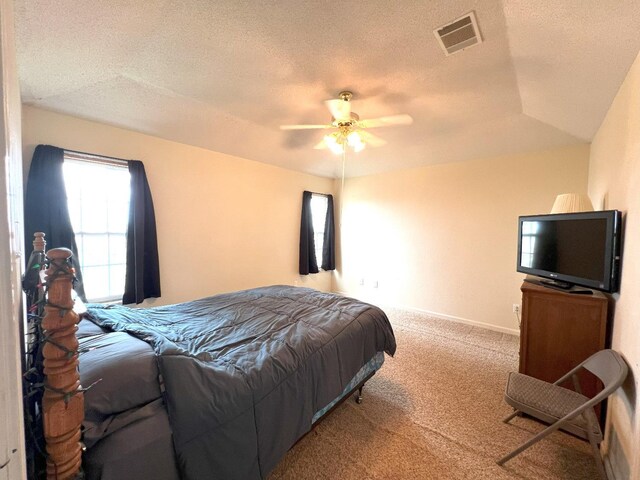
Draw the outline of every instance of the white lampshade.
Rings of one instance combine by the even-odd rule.
[[[593,211],[594,209],[589,197],[585,194],[571,193],[566,194],[561,194],[557,196],[550,213],[554,214]]]
[[[342,154],[344,150],[344,145],[338,141],[337,135],[335,133],[324,136],[324,140],[325,144],[331,151],[333,153],[337,155]]]

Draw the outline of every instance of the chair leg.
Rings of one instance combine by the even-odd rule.
[[[594,436],[593,431],[594,426],[589,417],[583,414],[583,418],[585,418],[587,425],[588,430],[587,431],[588,440],[591,445],[593,453],[596,463],[598,471],[602,480],[608,480],[598,445]]]
[[[545,429],[536,435],[516,449],[511,452],[500,459],[496,463],[499,465],[503,465],[507,461],[511,459],[537,442],[543,438],[557,430],[562,426],[562,422],[558,421]]]
[[[513,413],[509,415],[502,420],[503,423],[507,423],[520,413],[520,411],[516,409]]]
[[[589,435],[589,441],[591,445],[596,463],[598,471],[602,480],[608,480],[606,472],[598,446],[594,439],[592,435]]]

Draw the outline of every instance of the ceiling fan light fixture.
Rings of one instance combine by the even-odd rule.
[[[336,143],[329,146],[329,148],[333,154],[338,155],[342,154],[344,151],[344,147],[341,145]]]
[[[353,149],[356,153],[361,151],[365,148],[365,144],[359,133],[355,131],[342,130],[342,131],[329,134],[324,136],[324,143],[331,151],[333,153],[337,155],[342,154],[345,150],[347,146]]]
[[[344,147],[342,143],[338,141],[337,135],[335,133],[324,136],[324,142],[331,152],[337,155],[343,153]]]
[[[360,135],[357,131],[351,131],[346,138],[347,144],[352,148],[353,148],[356,153],[361,151],[365,148],[365,144],[362,139]]]
[[[354,147],[359,144],[363,142],[362,141],[357,131],[352,131],[347,135],[346,139],[349,146]]]

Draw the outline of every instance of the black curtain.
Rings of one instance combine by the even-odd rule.
[[[325,224],[322,257],[322,269],[326,271],[331,270],[335,270],[335,235],[334,220],[333,195],[327,195],[327,211],[325,220]]]
[[[303,194],[300,235],[299,264],[299,274],[306,275],[319,272],[315,252],[315,246],[311,207],[311,203],[312,193],[304,190]]]
[[[74,288],[79,297],[84,301],[86,300],[78,256],[78,251],[68,209],[66,192],[63,174],[64,150],[50,145],[38,145],[34,152],[27,181],[25,203],[25,261],[28,261],[33,250],[33,234],[39,231],[44,232],[48,249],[60,247],[69,248],[73,253],[72,262],[76,272],[76,282]]]
[[[131,178],[130,207],[127,234],[127,255],[125,289],[123,297],[123,304],[140,303],[146,298],[161,296],[159,265],[155,216],[152,198],[143,163],[139,161],[127,161]]]

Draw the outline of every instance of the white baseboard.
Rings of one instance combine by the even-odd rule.
[[[455,322],[467,324],[494,331],[519,336],[521,332],[517,329],[512,329],[478,321],[431,311],[417,308],[401,306],[389,306],[392,308],[396,308],[421,313]]]
[[[467,324],[486,329],[503,333],[519,336],[521,332],[517,329],[513,329],[482,322],[432,311],[399,305],[383,304],[382,306],[420,313],[455,322]],[[354,295],[341,291],[337,291],[336,293],[346,296],[352,296]],[[371,302],[371,300],[363,299],[363,301]]]

